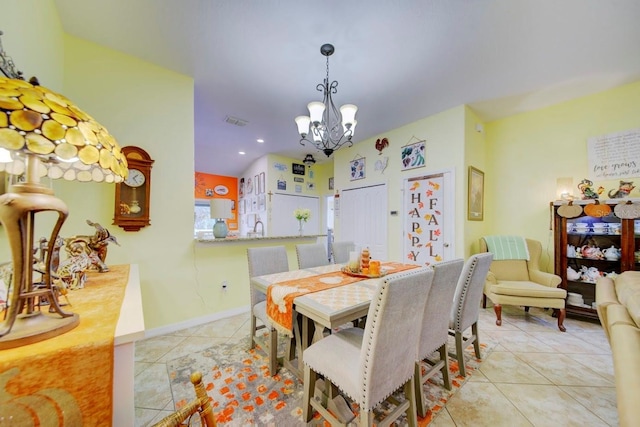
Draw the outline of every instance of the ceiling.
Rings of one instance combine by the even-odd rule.
[[[326,63],[319,50],[323,43],[333,43],[336,51],[330,58],[330,79],[339,81],[335,104],[353,103],[359,107],[354,143],[461,104],[469,104],[485,122],[640,80],[640,0],[306,0],[55,0],[65,32],[193,77],[195,84],[195,171],[238,177],[253,161],[270,152],[301,159],[309,152],[321,162],[325,154],[300,145],[293,117],[307,113],[306,103],[320,98],[315,86],[325,78]],[[227,115],[248,121],[242,128],[225,122]]]

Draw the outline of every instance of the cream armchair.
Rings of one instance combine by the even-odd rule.
[[[567,331],[563,324],[566,313],[565,308],[566,291],[558,287],[562,281],[559,276],[539,270],[539,263],[542,247],[540,242],[525,238],[529,254],[529,260],[519,259],[493,260],[485,283],[483,301],[483,307],[486,307],[486,299],[488,298],[492,301],[497,318],[496,325],[500,326],[502,322],[501,316],[502,304],[524,306],[526,312],[531,307],[551,308],[557,310],[557,316],[558,328],[563,332]],[[479,244],[480,252],[489,252],[485,239],[481,238]]]

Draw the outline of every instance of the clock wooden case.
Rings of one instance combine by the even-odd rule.
[[[127,178],[124,182],[116,184],[115,199],[114,220],[113,224],[121,227],[126,231],[138,231],[142,228],[150,224],[150,201],[151,169],[154,162],[146,151],[138,147],[132,146],[122,147],[122,151],[127,159],[129,173]]]

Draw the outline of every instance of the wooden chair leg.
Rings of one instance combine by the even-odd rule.
[[[566,316],[566,309],[564,308],[560,309],[559,308],[558,319],[558,327],[561,332],[566,332],[566,329],[563,324],[564,320]]]
[[[302,406],[303,406],[303,419],[306,423],[310,422],[313,416],[313,408],[311,405],[310,401],[313,397],[315,389],[317,377],[317,373],[313,371],[306,365],[304,368],[304,390]]]
[[[277,356],[278,336],[277,332],[274,328],[269,331],[269,347],[268,351],[269,355],[269,371],[271,376],[274,376],[277,372]]]
[[[461,332],[456,332],[455,335],[456,348],[456,352],[460,374],[464,377],[466,377],[466,373],[464,363],[464,346],[463,348],[464,341],[463,336]]]
[[[485,309],[487,305],[487,298],[486,294],[483,294],[482,304],[482,308]]]
[[[441,370],[443,378],[443,382],[446,389],[450,391],[452,388],[451,384],[449,368],[448,363],[448,356],[447,345],[446,343],[441,346],[439,350],[440,354],[440,359],[445,362]],[[420,388],[422,391],[422,387],[420,383]],[[416,395],[416,400],[418,397]],[[423,416],[425,415],[420,415]]]
[[[478,327],[477,322],[476,322],[472,324],[472,332],[474,339],[474,343],[473,341],[474,346],[475,354],[478,359],[481,359],[480,345],[479,340],[478,331]]]
[[[256,323],[256,318],[252,313],[250,317],[250,331],[251,338],[250,349],[251,349],[255,348],[256,342],[255,343]]]
[[[414,383],[417,412],[420,417],[426,417],[426,407],[423,386],[422,375],[421,362],[416,362],[414,370]]]
[[[496,319],[496,324],[497,326],[501,326],[502,322],[501,315],[502,308],[500,304],[494,304],[494,311],[496,315],[497,321]]]
[[[529,306],[525,306],[524,309],[525,312],[528,313],[530,308]]]
[[[405,412],[409,427],[417,427],[417,417],[416,396],[415,391],[414,382],[416,382],[416,377],[414,376],[404,385],[404,389],[405,397],[409,403],[409,406]],[[417,382],[421,383],[418,377]]]

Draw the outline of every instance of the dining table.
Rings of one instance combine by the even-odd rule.
[[[346,273],[342,271],[346,264],[335,264],[252,277],[249,282],[253,288],[267,294],[267,311],[270,319],[279,333],[291,337],[290,344],[296,347],[292,352],[290,347],[283,361],[285,367],[301,378],[303,369],[302,356],[305,349],[314,342],[323,338],[326,331],[330,332],[343,325],[366,317],[370,303],[381,281],[391,274],[418,267],[417,265],[394,262],[381,262],[381,277],[367,277]]]

